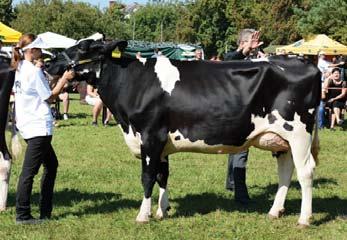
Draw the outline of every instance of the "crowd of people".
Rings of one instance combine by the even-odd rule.
[[[344,58],[341,56],[333,56],[332,61],[328,61],[324,52],[320,52],[317,66],[321,72],[322,90],[322,94],[321,101],[319,109],[319,128],[329,127],[331,131],[335,131],[335,126],[337,125],[341,126],[344,121],[344,116],[346,109],[347,91],[347,87],[345,66],[346,64]]]

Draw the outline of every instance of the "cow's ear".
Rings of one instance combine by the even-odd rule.
[[[128,44],[127,41],[114,41],[105,45],[104,50],[106,53],[111,52],[118,47],[118,50],[121,52],[123,52],[125,48],[126,48]]]
[[[86,40],[84,40],[79,42],[77,48],[78,46],[78,50],[84,52],[88,51],[89,48],[92,43],[93,41],[94,43],[94,40],[88,39]]]

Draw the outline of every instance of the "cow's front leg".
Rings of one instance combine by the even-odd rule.
[[[154,185],[156,181],[156,176],[158,172],[158,169],[160,161],[160,154],[163,148],[159,142],[155,141],[144,141],[143,145],[141,145],[142,172],[142,176],[141,177],[142,183],[144,190],[144,197],[141,205],[139,214],[137,215],[136,222],[143,223],[148,223],[151,215],[151,198]]]
[[[169,168],[168,157],[165,158],[165,159],[160,162],[157,175],[157,179],[156,179],[160,188],[159,193],[158,208],[156,214],[156,218],[158,219],[162,219],[166,217],[167,217],[167,211],[170,209],[168,196],[167,185],[168,178],[169,174]]]
[[[6,208],[8,192],[8,188],[10,175],[11,165],[11,160],[7,154],[4,156],[0,151],[0,211],[4,211]]]
[[[278,170],[279,182],[278,188],[274,202],[272,207],[269,212],[269,217],[272,218],[279,218],[284,212],[284,205],[286,197],[291,180],[294,167],[293,159],[292,158],[291,153],[289,150],[288,152],[280,154],[281,155],[277,157],[278,166]]]

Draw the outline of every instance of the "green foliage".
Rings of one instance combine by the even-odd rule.
[[[228,29],[230,25],[230,21],[226,17],[226,10],[228,5],[228,1],[222,0],[200,0],[193,3],[189,5],[189,20],[192,24],[190,26],[194,35],[190,36],[188,35],[194,42],[198,42],[202,44],[207,55],[213,55],[211,54],[221,53],[224,51],[226,35]]]
[[[322,33],[326,34],[330,36],[336,40],[341,42],[347,44],[347,2],[344,0],[312,0],[308,11],[301,10],[297,10],[297,14],[301,17],[298,23],[298,29],[301,35],[305,35]]]
[[[161,42],[176,41],[177,39],[175,34],[177,21],[181,17],[177,8],[175,4],[159,3],[161,4],[147,4],[145,7],[141,8],[132,15],[130,19],[131,26],[134,31],[134,40],[143,40],[148,41]]]
[[[126,13],[122,1],[117,1],[112,8],[102,10],[88,4],[70,0],[32,0],[18,4],[14,12],[9,4],[12,0],[0,0],[0,16],[2,20],[9,21],[17,14],[17,19],[11,21],[11,26],[22,32],[41,33],[47,31],[53,31],[76,39],[85,37],[97,31],[105,33],[107,38],[116,39],[131,39],[155,42],[168,42],[201,44],[205,50],[207,57],[217,54],[221,54],[229,50],[237,47],[236,42],[239,31],[244,28],[253,28],[262,31],[261,40],[265,42],[264,46],[271,44],[289,44],[309,34],[324,33],[337,40],[347,44],[347,2],[343,0],[270,0],[266,1],[256,0],[183,0],[150,1],[133,13]]]
[[[131,35],[131,27],[129,23],[129,20],[125,18],[125,14],[122,10],[122,6],[123,5],[115,3],[112,7],[107,9],[97,21],[96,24],[99,27],[100,31],[104,33],[107,37],[107,38],[116,39],[130,39]]]
[[[9,23],[15,16],[15,14],[12,8],[12,0],[0,0],[0,21],[4,23],[5,24],[9,24]]]
[[[266,151],[251,149],[247,172],[247,180],[250,196],[255,202],[246,210],[235,203],[233,193],[225,190],[227,155],[214,155],[190,153],[178,153],[170,156],[169,198],[171,207],[168,220],[158,221],[153,218],[149,224],[141,225],[135,223],[135,218],[139,210],[143,196],[143,190],[141,184],[141,162],[130,154],[119,128],[113,124],[109,127],[91,127],[92,106],[80,105],[76,95],[72,95],[69,120],[60,122],[54,133],[53,145],[59,161],[59,165],[54,196],[53,220],[40,225],[30,226],[15,226],[15,199],[16,187],[22,164],[23,155],[13,163],[11,171],[8,210],[0,213],[0,240],[33,240],[62,239],[67,240],[150,239],[157,240],[161,239],[218,240],[222,239],[289,240],[346,239],[347,225],[346,217],[347,181],[345,146],[347,139],[346,132],[339,129],[335,132],[327,130],[320,131],[321,148],[320,155],[320,164],[316,169],[314,176],[312,226],[307,229],[298,229],[296,225],[299,216],[301,195],[300,186],[294,174],[285,205],[286,213],[282,218],[272,221],[267,218],[267,214],[272,204],[277,188],[278,181],[276,160]],[[38,203],[42,170],[35,178],[32,201],[32,210],[34,217],[39,215]],[[152,201],[152,212],[154,216],[158,203],[158,185],[154,189]]]
[[[27,2],[21,3],[16,7],[18,12],[17,18],[12,22],[12,26],[16,29],[22,32],[30,32],[36,34],[48,31],[59,33],[75,39],[83,38],[94,33],[99,30],[95,24],[101,16],[101,11],[97,8],[85,3],[76,2],[59,0],[33,0],[27,4]]]

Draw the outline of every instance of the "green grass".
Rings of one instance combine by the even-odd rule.
[[[70,113],[71,117],[68,121],[60,121],[60,126],[55,129],[53,144],[60,163],[55,192],[55,204],[53,214],[54,219],[41,225],[29,226],[15,226],[15,191],[23,157],[13,163],[8,205],[8,210],[0,214],[0,239],[62,239],[66,240],[73,239],[265,239],[347,239],[347,222],[343,217],[347,212],[347,132],[339,130],[334,132],[327,130],[320,131],[321,146],[320,164],[316,170],[314,185],[313,202],[314,218],[310,229],[300,230],[295,226],[299,216],[301,198],[300,189],[295,174],[286,200],[286,215],[281,219],[272,221],[267,218],[277,187],[277,168],[276,159],[269,153],[252,148],[248,165],[247,178],[250,194],[255,203],[249,209],[242,209],[233,202],[233,193],[224,190],[226,172],[227,156],[184,153],[175,154],[170,157],[169,195],[171,204],[170,217],[163,221],[153,220],[148,224],[143,225],[134,223],[141,203],[143,192],[140,180],[140,161],[132,156],[124,142],[121,132],[117,126],[104,127],[100,126],[96,128],[91,126],[91,106],[80,105],[75,94]],[[34,216],[38,216],[39,181],[41,171],[35,179],[32,202]],[[152,212],[156,213],[158,190],[157,185],[153,195]]]

